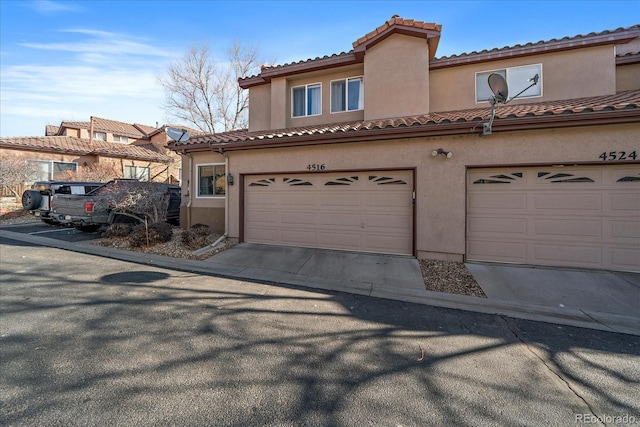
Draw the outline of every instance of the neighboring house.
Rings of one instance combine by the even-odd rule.
[[[84,122],[63,121],[60,126],[46,125],[45,136],[23,137],[0,137],[1,154],[3,158],[18,158],[38,162],[42,168],[39,176],[34,176],[32,180],[67,179],[77,177],[81,179],[88,177],[95,181],[96,174],[107,179],[118,177],[176,183],[180,181],[181,167],[181,159],[177,154],[166,147],[170,140],[164,130],[167,125],[156,127],[125,123],[96,117],[92,117],[90,121]],[[188,129],[191,135],[199,132]]]
[[[239,79],[240,86],[250,91],[249,129],[194,137],[184,143],[170,143],[170,147],[183,156],[183,209],[181,223],[187,226],[199,222],[211,225],[244,242],[407,255],[426,259],[479,261],[640,271],[640,26],[436,58],[441,25],[395,17],[353,43],[353,51],[284,65],[263,67],[259,75]],[[492,91],[487,82],[491,72],[504,76],[512,96],[538,81],[514,100],[496,105],[493,126],[483,132],[490,119]]]

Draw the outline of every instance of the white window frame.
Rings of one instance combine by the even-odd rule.
[[[317,82],[303,85],[293,86],[291,88],[291,117],[295,118],[314,116],[322,115],[322,82]],[[308,114],[309,108],[308,103],[309,91],[310,87],[319,87],[319,112],[314,114]],[[300,88],[304,88],[304,115],[294,115],[295,110],[294,93],[295,89],[299,89]]]
[[[195,165],[194,170],[194,183],[195,189],[194,193],[196,196],[196,198],[204,198],[208,199],[215,198],[226,198],[227,189],[226,176],[227,172],[225,163],[201,163]],[[215,185],[215,179],[212,183],[213,190],[213,194],[200,194],[200,171],[201,167],[213,166],[214,178],[216,166],[221,166],[225,168],[224,170],[225,182],[224,194],[216,194]]]
[[[91,138],[98,140],[106,141],[107,137],[107,134],[103,132],[99,132],[95,131],[93,133],[93,137]]]
[[[114,142],[123,143],[128,143],[129,141],[128,137],[114,134],[113,136],[113,140]]]
[[[126,165],[123,165],[123,177],[126,179],[136,179],[140,181],[142,181],[145,176],[141,175],[139,171],[145,171],[147,179],[143,181],[152,181],[151,180],[151,171],[149,166]],[[132,178],[128,178],[126,172],[127,168],[134,168],[134,177]]]
[[[43,167],[42,172],[43,174],[46,173],[48,177],[44,180],[54,180],[54,164],[65,164],[74,165],[73,171],[76,172],[78,171],[78,163],[76,162],[57,161],[51,160],[43,160],[37,159],[39,160],[28,160],[33,161],[38,163],[38,164],[47,168],[47,171]],[[39,178],[33,181],[37,181],[42,180]]]
[[[523,81],[522,76],[517,80],[519,74],[527,69],[531,69],[530,78],[537,74],[539,77],[538,83],[517,97],[517,99],[539,98],[543,96],[543,67],[541,63],[490,70],[487,70],[475,73],[475,96],[476,104],[488,103],[489,97],[483,100],[479,99],[478,86],[479,76],[483,74],[487,78],[492,73],[504,73],[507,83],[509,91],[508,95],[510,99],[531,84],[531,82]],[[530,95],[526,93],[531,91],[537,92]]]
[[[331,114],[336,113],[341,113],[355,111],[360,111],[364,109],[364,76],[354,76],[346,78],[331,80],[330,83],[330,102]],[[345,83],[345,110],[333,110],[333,82],[344,81]],[[359,104],[358,108],[353,109],[349,109],[349,80],[360,80],[360,85]]]

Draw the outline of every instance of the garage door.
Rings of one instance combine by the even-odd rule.
[[[640,271],[640,165],[593,166],[480,169],[470,169],[467,174],[467,260],[508,262],[557,266],[568,266],[627,271]]]
[[[248,242],[397,254],[412,254],[413,230],[413,184],[412,171],[327,173],[249,176],[245,178],[245,211],[244,240]]]

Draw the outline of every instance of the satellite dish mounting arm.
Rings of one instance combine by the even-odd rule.
[[[507,101],[506,100],[505,104],[510,101],[516,98],[526,91],[527,90],[537,84],[539,79],[539,75],[537,74],[532,78],[527,81],[534,82],[527,87],[521,91],[513,97]]]
[[[492,126],[495,116],[495,105],[498,103],[506,104],[519,96],[530,88],[537,84],[540,76],[537,74],[528,81],[533,82],[527,87],[508,100],[508,87],[505,79],[499,74],[493,73],[488,76],[488,84],[494,95],[488,100],[491,106],[489,122],[483,123],[483,128],[480,136],[490,135],[492,132]]]

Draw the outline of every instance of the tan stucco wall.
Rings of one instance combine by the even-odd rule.
[[[429,90],[430,86],[429,75],[429,52],[427,40],[400,34],[395,34],[366,50],[364,61],[365,87],[365,120],[424,114],[430,111]]]
[[[238,177],[242,174],[297,172],[306,173],[309,163],[324,164],[327,172],[354,170],[397,168],[416,168],[416,247],[418,257],[462,261],[465,251],[465,179],[467,166],[490,166],[548,164],[571,164],[585,162],[602,162],[598,156],[604,151],[637,151],[637,137],[640,132],[640,123],[615,126],[605,126],[537,131],[498,133],[481,138],[476,135],[364,143],[338,144],[282,149],[271,149],[229,152],[230,166],[228,171]],[[240,185],[235,185],[228,190],[228,231],[231,238],[239,238]],[[455,153],[450,160],[442,156],[432,157],[430,152],[438,147]]]
[[[249,88],[249,115],[250,119],[249,128],[251,132],[256,131],[270,129],[271,121],[271,84],[266,84]]]
[[[629,65],[620,66],[616,67],[616,91],[633,90],[640,89],[640,64],[633,64]]]
[[[487,102],[475,103],[475,73],[526,65],[542,64],[542,97],[512,100],[513,104],[606,95],[610,95],[621,90],[640,88],[638,65],[616,67],[614,59],[615,50],[613,45],[598,46],[481,63],[436,69],[430,69],[428,61],[428,46],[425,39],[395,34],[366,50],[363,63],[340,68],[273,79],[269,84],[252,87],[250,91],[250,130],[278,129],[349,121],[387,118],[482,107],[486,106]],[[351,77],[364,75],[364,111],[335,114],[330,114],[330,81],[339,78]],[[291,87],[311,83],[322,83],[322,115],[296,118],[291,118]],[[625,51],[640,43],[636,41],[617,47],[618,51]]]
[[[100,157],[88,155],[75,155],[59,153],[51,153],[32,151],[8,149],[4,148],[0,150],[0,156],[5,157],[18,158],[28,160],[40,160],[77,163],[78,167],[78,179],[83,179],[82,169],[97,164],[108,165],[112,168],[113,174],[110,174],[108,179],[121,178],[124,172],[124,165],[146,167],[150,167],[150,176],[157,182],[166,182],[169,176],[175,166],[180,164],[180,160],[177,154],[173,154],[178,160],[170,165],[163,163],[159,163],[137,160],[131,160],[107,157]]]
[[[196,224],[204,224],[209,226],[213,232],[220,234],[224,234],[225,230],[225,208],[213,208],[197,207],[191,208],[191,214],[190,218],[187,208],[183,205],[180,212],[180,227],[186,229]]]
[[[286,127],[291,127],[308,126],[321,124],[363,120],[364,114],[363,110],[347,112],[331,113],[331,81],[341,79],[363,76],[363,68],[361,64],[354,66],[348,66],[335,69],[328,73],[308,73],[286,81],[286,86],[283,92],[278,92],[277,97],[286,100],[281,104],[284,108],[286,120]],[[322,87],[322,115],[299,117],[292,117],[292,107],[291,103],[293,87],[316,83],[320,83]],[[272,98],[276,96],[272,89]]]
[[[284,129],[287,125],[287,118],[288,108],[287,106],[290,101],[288,97],[286,79],[282,78],[272,80],[270,85],[271,87],[270,113],[271,119],[271,129]]]
[[[220,233],[224,232],[225,219],[224,218],[226,203],[225,197],[197,197],[197,166],[200,164],[225,164],[226,160],[224,156],[218,153],[212,152],[196,152],[189,155],[181,155],[183,171],[183,179],[181,183],[182,193],[181,213],[180,224],[182,228],[188,228],[193,225],[199,223],[206,224],[213,228],[216,232]]]
[[[66,162],[75,162],[81,164],[89,159],[93,162],[93,157],[87,157],[58,153],[46,153],[31,151],[2,148],[0,151],[0,157],[5,158],[16,158],[28,160],[42,160]]]
[[[511,101],[514,104],[615,94],[616,88],[616,67],[613,59],[614,47],[610,45],[544,54],[520,58],[431,70],[430,103],[432,112],[475,108],[489,104],[485,102],[479,104],[475,102],[475,73],[526,65],[542,64],[542,80],[543,96]],[[510,97],[517,94],[509,93]]]

